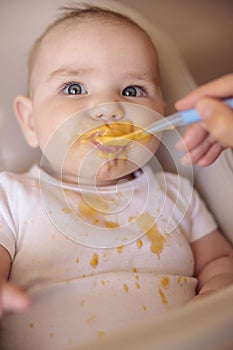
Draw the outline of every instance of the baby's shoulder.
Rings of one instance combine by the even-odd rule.
[[[150,171],[156,182],[160,184],[161,187],[165,187],[168,189],[175,189],[177,190],[179,188],[193,188],[193,185],[191,180],[181,175],[176,173],[166,172],[161,171],[157,172]]]
[[[0,173],[0,187],[1,191],[6,191],[6,192],[10,191],[11,192],[16,190],[14,189],[27,188],[38,183],[38,179],[37,172],[38,174],[36,167],[31,168],[28,172],[22,173],[15,173],[8,171],[4,171]]]
[[[170,202],[178,203],[183,206],[187,206],[195,191],[192,183],[189,179],[178,174],[174,173],[159,171],[160,172],[149,171],[150,173],[149,177],[149,181],[154,182],[156,187],[165,195],[167,201],[172,201]]]

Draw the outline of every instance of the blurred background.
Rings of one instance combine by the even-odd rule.
[[[117,0],[137,10],[160,28],[173,39],[175,43],[182,55],[197,83],[200,84],[217,77],[223,74],[233,72],[233,0]]]

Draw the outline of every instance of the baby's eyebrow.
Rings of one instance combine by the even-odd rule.
[[[50,73],[48,78],[47,81],[48,82],[54,79],[55,78],[63,77],[67,77],[78,76],[86,74],[91,73],[94,69],[90,67],[85,68],[73,69],[69,67],[61,67]]]
[[[130,79],[135,79],[135,80],[144,82],[148,81],[153,83],[158,84],[158,77],[151,75],[145,72],[138,72],[134,71],[136,72],[128,72],[126,73],[126,77]]]

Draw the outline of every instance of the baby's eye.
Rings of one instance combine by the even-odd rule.
[[[68,83],[70,84],[65,84],[67,85],[63,88],[63,92],[66,94],[70,95],[74,95],[87,94],[87,92],[82,84],[78,83]]]
[[[122,92],[123,97],[124,96],[135,97],[145,96],[145,92],[144,91],[141,87],[135,86],[130,86],[126,87]]]

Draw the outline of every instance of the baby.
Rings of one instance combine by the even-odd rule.
[[[223,288],[233,282],[233,269],[232,248],[219,232],[213,219],[188,181],[176,175],[155,171],[156,160],[154,156],[159,144],[158,138],[142,133],[142,137],[135,140],[126,137],[124,142],[114,142],[116,138],[144,128],[165,112],[165,104],[160,87],[157,52],[147,34],[129,18],[109,10],[93,7],[66,9],[64,16],[51,25],[36,42],[30,54],[28,96],[18,96],[15,101],[15,111],[25,137],[30,147],[39,147],[42,152],[41,163],[24,174],[2,173],[0,177],[0,283],[1,349],[35,350],[44,349],[69,349],[84,343],[154,319],[167,310],[184,304],[193,298],[198,298]]]

